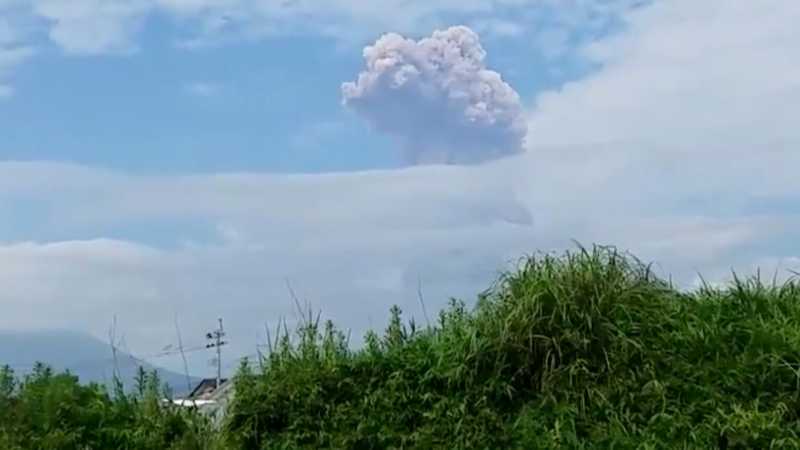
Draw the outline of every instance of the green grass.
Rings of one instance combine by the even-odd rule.
[[[800,448],[800,287],[794,280],[782,283],[737,278],[727,287],[681,291],[655,276],[646,265],[611,248],[597,247],[555,256],[539,254],[523,260],[519,270],[503,275],[469,307],[455,299],[430,325],[403,320],[401,310],[393,308],[385,331],[367,334],[364,347],[353,349],[342,331],[310,314],[295,333],[284,329],[272,342],[269,357],[255,365],[244,364],[236,378],[236,398],[222,430],[214,431],[198,416],[148,407],[151,387],[124,401],[99,393],[60,399],[80,412],[81,422],[58,422],[50,392],[0,387],[0,399],[12,413],[0,416],[0,443],[16,441],[17,448],[45,448],[43,438],[67,443],[55,448],[294,449],[786,449]],[[103,445],[97,442],[121,442],[128,447]],[[58,441],[66,433],[73,439]]]
[[[311,317],[293,338],[284,333],[262,371],[244,367],[238,378],[237,397],[226,429],[241,448],[286,449],[521,449],[800,448],[800,290],[794,280],[781,285],[762,283],[759,279],[737,280],[727,288],[681,292],[656,277],[646,266],[609,248],[598,247],[557,256],[539,255],[526,259],[519,271],[505,275],[469,309],[455,300],[431,328],[402,322],[400,310],[394,308],[385,333],[368,335],[364,349],[351,350],[340,331]]]
[[[164,394],[157,374],[140,371],[133,392],[127,394],[117,382],[113,395],[100,385],[81,385],[77,378],[67,373],[57,374],[41,363],[31,373],[19,380],[8,367],[0,367],[0,450],[102,450],[118,449],[135,450],[211,450],[224,449],[223,436],[215,433],[206,419],[176,407],[162,404]]]

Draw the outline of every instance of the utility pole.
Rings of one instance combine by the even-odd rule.
[[[217,329],[206,334],[206,338],[213,341],[206,345],[206,348],[215,348],[217,356],[216,359],[217,370],[216,379],[216,384],[215,389],[218,389],[221,383],[222,374],[221,347],[227,344],[227,342],[222,340],[225,335],[223,328],[223,324],[222,317],[218,319],[219,324]]]

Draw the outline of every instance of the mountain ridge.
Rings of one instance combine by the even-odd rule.
[[[88,334],[70,330],[53,330],[18,331],[14,330],[0,330],[0,366],[8,365],[18,374],[23,375],[31,370],[37,362],[43,363],[58,371],[68,371],[78,377],[83,384],[94,383],[111,386],[116,371],[125,387],[130,389],[133,385],[135,376],[140,366],[149,371],[155,370],[159,375],[163,383],[168,384],[176,396],[185,393],[201,379],[190,375],[187,384],[187,376],[152,364],[137,358],[128,352],[117,348],[115,359],[110,345]]]

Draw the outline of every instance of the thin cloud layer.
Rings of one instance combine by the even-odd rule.
[[[22,43],[22,38],[21,34],[8,19],[3,18],[2,15],[7,11],[1,2],[0,5],[0,99],[13,95],[13,87],[7,82],[14,68],[25,61],[33,55],[33,48]]]
[[[588,1],[572,2],[565,6],[550,0],[443,0],[433,2],[426,0],[387,0],[380,2],[366,2],[358,0],[318,0],[296,1],[252,0],[2,0],[0,8],[5,4],[19,7],[48,22],[47,29],[50,39],[68,52],[90,54],[125,51],[136,48],[136,36],[148,20],[157,15],[189,24],[188,31],[179,41],[185,47],[195,47],[233,39],[259,39],[280,35],[314,35],[331,37],[354,43],[386,30],[414,33],[426,32],[456,18],[463,19],[496,36],[520,35],[526,31],[522,24],[542,23],[566,29],[576,28],[577,22],[591,26],[609,22],[637,0]]]
[[[201,339],[209,318],[224,317],[230,331],[232,353],[251,353],[264,323],[294,317],[285,279],[289,279],[299,294],[355,330],[356,337],[369,325],[381,326],[388,307],[395,302],[420,319],[416,290],[422,278],[428,305],[434,311],[451,295],[468,297],[487,285],[504,262],[518,256],[511,249],[532,231],[526,211],[517,204],[508,185],[498,178],[483,179],[480,172],[462,167],[346,174],[297,176],[252,174],[175,177],[137,176],[61,164],[0,162],[0,204],[0,214],[16,218],[0,225],[3,236],[18,235],[14,243],[0,244],[0,282],[5,286],[0,301],[10,313],[0,318],[0,328],[64,328],[90,330],[100,337],[116,314],[135,352],[150,353],[174,341],[173,316],[179,314],[187,341]],[[109,236],[136,223],[156,234],[165,229],[167,245],[108,239],[87,239],[80,236]],[[10,214],[21,201],[42,206],[32,212],[41,218],[35,229],[25,227],[26,218]],[[446,267],[437,264],[450,259]],[[54,314],[38,314],[45,309]]]
[[[286,287],[287,278],[299,294],[345,327],[353,328],[355,341],[368,327],[383,327],[387,309],[394,303],[422,321],[417,289],[422,281],[426,306],[431,314],[453,296],[470,301],[505,268],[526,252],[570,247],[572,237],[584,243],[613,243],[662,264],[656,269],[685,285],[698,273],[722,274],[729,264],[749,269],[752,262],[764,256],[794,264],[793,260],[770,251],[769,240],[796,241],[799,221],[786,216],[702,217],[694,213],[653,215],[633,201],[627,210],[608,211],[615,188],[601,185],[594,190],[562,183],[558,187],[577,199],[552,199],[552,178],[543,177],[534,189],[512,189],[526,160],[516,157],[476,167],[417,167],[396,171],[326,175],[285,176],[260,174],[177,176],[164,177],[133,175],[67,165],[36,163],[0,163],[0,215],[11,218],[0,225],[3,236],[17,235],[12,243],[0,244],[0,300],[6,313],[0,317],[0,328],[61,328],[89,330],[101,338],[115,314],[134,353],[149,354],[175,341],[173,315],[179,315],[187,344],[195,345],[217,316],[224,317],[231,336],[230,355],[252,354],[265,323],[294,317],[293,304]],[[87,239],[82,236],[113,236],[134,225],[147,227],[155,242],[115,239]],[[37,220],[35,228],[13,211],[21,203],[30,204]],[[533,221],[519,199],[535,205]],[[203,370],[203,357],[191,359],[199,372]]]
[[[366,39],[389,30],[404,33],[424,33],[455,21],[468,24],[480,30],[483,36],[527,38],[534,44],[544,42],[538,36],[540,30],[557,31],[580,42],[588,36],[601,34],[638,0],[592,0],[565,3],[548,0],[387,0],[379,2],[366,2],[359,0],[319,0],[297,1],[251,0],[0,0],[0,19],[29,27],[31,32],[21,44],[26,47],[41,45],[43,36],[70,56],[134,53],[139,50],[139,38],[153,23],[169,24],[169,39],[162,43],[186,49],[193,49],[233,42],[269,39],[278,36],[310,36],[330,38],[353,47],[360,46]],[[0,78],[0,91],[10,95],[11,86]],[[9,72],[11,68],[7,65],[1,71]]]
[[[760,5],[744,2],[674,0],[655,4],[626,16],[626,33],[588,45],[584,53],[604,69],[555,91],[542,93],[536,100],[529,122],[538,167],[550,167],[568,160],[576,169],[576,178],[607,176],[615,189],[615,196],[631,203],[642,197],[651,207],[663,210],[700,205],[707,211],[740,211],[754,208],[759,197],[764,204],[769,197],[794,196],[800,191],[800,180],[790,168],[800,165],[800,130],[792,119],[800,114],[800,65],[794,55],[800,54],[800,3],[789,0],[770,0]],[[561,148],[557,152],[536,149]]]
[[[0,245],[1,327],[50,327],[87,329],[102,337],[113,315],[117,314],[135,353],[148,353],[174,341],[173,313],[179,313],[187,344],[194,344],[220,314],[231,331],[231,353],[251,354],[263,322],[292,316],[292,305],[284,283],[288,277],[300,295],[357,335],[366,327],[383,327],[387,308],[394,302],[421,319],[416,292],[421,277],[429,313],[451,296],[469,298],[490,282],[502,264],[529,251],[570,247],[571,241],[609,243],[631,250],[682,286],[691,285],[699,272],[710,281],[727,277],[731,268],[750,274],[758,263],[766,274],[800,269],[800,179],[795,175],[800,158],[798,69],[800,4],[793,0],[749,2],[675,0],[651,5],[627,17],[627,32],[588,47],[585,53],[600,66],[594,74],[539,97],[530,114],[531,151],[478,166],[426,166],[394,171],[329,175],[281,176],[246,174],[150,177],[61,164],[0,163],[0,230],[11,243]],[[137,239],[130,231],[138,226],[149,230]]]
[[[146,15],[152,8],[151,2],[147,0],[31,0],[34,13],[50,22],[49,38],[68,53],[81,54],[94,54],[128,52],[135,50],[136,46],[132,40],[134,33],[139,30]]]
[[[477,163],[519,153],[523,150],[523,143],[527,130],[519,95],[497,72],[487,69],[485,62],[486,53],[477,34],[467,27],[459,26],[436,32],[430,37],[417,41],[395,34],[386,34],[364,50],[364,58],[367,66],[356,81],[344,83],[342,89],[344,104],[366,119],[377,129],[401,140],[406,161],[413,164],[434,163]]]

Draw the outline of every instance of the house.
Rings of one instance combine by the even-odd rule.
[[[190,399],[200,400],[207,399],[216,391],[217,387],[217,380],[214,378],[207,378],[201,380],[191,392],[188,397]],[[228,380],[224,378],[220,380],[220,387],[223,387]]]
[[[173,404],[184,407],[195,408],[201,413],[209,416],[216,424],[220,424],[233,397],[234,393],[234,380],[222,379],[219,387],[217,389],[216,378],[202,379],[186,398],[173,400]]]

